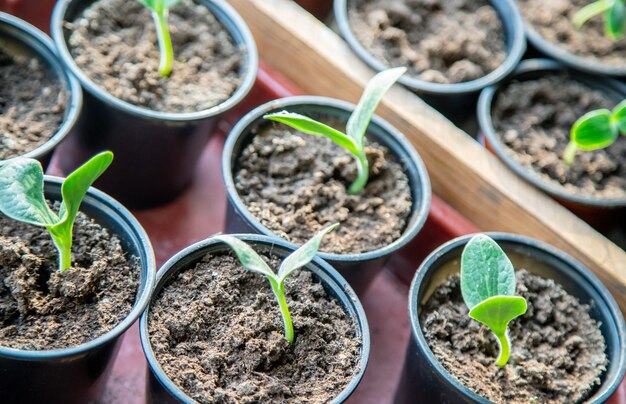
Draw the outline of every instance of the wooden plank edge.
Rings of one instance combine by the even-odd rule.
[[[377,112],[407,136],[426,163],[435,192],[451,205],[486,231],[502,231],[519,233],[545,241],[565,251],[580,261],[597,275],[609,289],[620,305],[622,312],[626,314],[626,253],[563,207],[519,178],[480,145],[409,91],[396,85],[385,98]],[[230,0],[232,4],[244,18],[255,36],[261,57],[308,94],[323,95],[356,102],[373,72],[357,58],[341,38],[294,3],[287,0]]]

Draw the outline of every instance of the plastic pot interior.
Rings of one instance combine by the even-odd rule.
[[[15,54],[31,57],[38,59],[48,72],[58,80],[68,95],[63,121],[53,136],[42,145],[20,156],[41,160],[45,167],[52,152],[57,145],[70,131],[78,118],[82,103],[82,91],[78,81],[63,68],[57,57],[53,43],[49,37],[38,29],[22,20],[0,11],[0,39],[2,47]]]
[[[626,208],[626,198],[616,199],[603,199],[569,193],[562,187],[544,180],[531,169],[525,167],[508,155],[506,146],[497,134],[493,124],[491,112],[494,100],[499,90],[504,87],[513,80],[518,81],[530,80],[554,73],[565,73],[570,77],[590,87],[600,91],[614,100],[616,104],[626,98],[626,84],[610,78],[594,76],[572,70],[565,67],[557,62],[546,59],[530,59],[522,62],[514,74],[510,78],[495,86],[489,87],[483,90],[480,95],[477,108],[478,121],[482,132],[489,144],[490,149],[513,171],[519,176],[536,187],[558,199],[574,206],[591,207],[606,209],[615,209]]]
[[[584,72],[601,76],[607,76],[626,77],[626,63],[621,66],[613,66],[607,65],[589,58],[578,56],[555,44],[543,38],[539,33],[531,24],[525,21],[525,27],[526,35],[530,44],[542,53],[574,69]]]
[[[295,96],[272,101],[254,109],[241,119],[233,129],[227,139],[222,156],[222,172],[229,202],[250,228],[261,234],[275,237],[274,233],[264,225],[248,211],[238,194],[235,186],[234,177],[237,161],[243,150],[251,141],[254,136],[253,131],[261,125],[270,125],[274,123],[263,119],[264,114],[284,110],[304,114],[320,114],[340,119],[347,120],[355,106],[349,103],[327,97],[307,96]],[[359,263],[376,260],[389,255],[403,247],[414,238],[425,223],[430,208],[431,192],[430,181],[424,164],[412,145],[394,128],[381,118],[374,116],[367,130],[367,138],[387,147],[400,163],[408,177],[413,203],[413,207],[402,235],[392,243],[380,249],[358,254],[341,254],[321,252],[317,254],[323,259],[337,265],[337,263]]]
[[[51,33],[60,56],[64,64],[78,79],[85,90],[98,99],[107,104],[128,114],[143,118],[159,121],[167,121],[171,124],[197,121],[220,115],[237,105],[248,93],[255,81],[258,68],[258,55],[253,36],[244,21],[234,9],[225,0],[194,0],[195,3],[205,5],[229,33],[237,45],[242,49],[245,56],[241,66],[242,83],[228,99],[219,104],[208,109],[193,112],[177,113],[157,111],[131,104],[113,96],[100,87],[87,76],[75,62],[68,48],[67,44],[71,31],[65,28],[65,22],[74,20],[86,8],[98,0],[58,0],[53,12],[51,24]]]
[[[93,387],[81,385],[88,379],[93,386],[107,381],[101,377],[108,367],[117,349],[115,345],[124,332],[137,320],[147,305],[155,283],[156,267],[154,254],[148,236],[135,218],[121,205],[107,195],[93,188],[90,188],[79,209],[119,238],[127,255],[137,257],[140,267],[138,292],[133,306],[127,317],[109,331],[94,340],[69,348],[40,351],[27,351],[4,347],[0,347],[0,362],[11,363],[11,369],[22,373],[23,377],[9,386],[2,387],[9,389],[9,399],[5,393],[4,398],[11,402],[11,393],[18,393],[19,401],[25,401],[46,399],[53,401],[61,398],[66,402],[78,402],[93,398]],[[61,200],[61,178],[45,176],[44,190],[47,198],[51,200]],[[10,374],[0,378],[0,386],[12,379]]]
[[[444,84],[427,82],[407,75],[400,78],[398,81],[414,91],[430,94],[450,95],[474,93],[501,80],[512,72],[521,60],[526,48],[526,41],[523,20],[513,0],[489,0],[490,4],[496,11],[502,23],[505,37],[507,55],[504,61],[497,69],[482,77],[468,82]],[[334,15],[341,35],[359,58],[376,71],[381,71],[390,67],[373,56],[357,39],[349,23],[348,14],[348,4],[354,0],[334,0]]]
[[[609,364],[601,379],[601,385],[585,402],[601,403],[607,400],[617,389],[624,377],[626,369],[626,327],[621,313],[614,299],[600,280],[581,264],[559,250],[545,243],[519,235],[502,233],[487,233],[497,242],[510,257],[516,269],[524,268],[533,274],[552,279],[584,304],[590,304],[590,316],[601,323],[600,329],[605,339]],[[460,256],[471,235],[467,235],[453,240],[443,245],[436,250],[422,263],[413,280],[409,294],[409,316],[413,339],[417,341],[417,349],[425,364],[438,374],[440,381],[453,389],[458,396],[473,402],[488,403],[489,401],[463,386],[456,378],[449,374],[437,360],[428,346],[421,329],[419,314],[421,307],[428,299],[436,287],[449,276],[460,271]]]
[[[312,262],[300,270],[307,270],[313,273],[315,280],[321,282],[328,295],[336,300],[353,320],[355,325],[355,336],[362,338],[361,355],[359,361],[360,369],[344,389],[333,399],[332,403],[340,403],[346,400],[360,383],[368,363],[370,350],[370,339],[369,328],[364,310],[354,291],[346,281],[327,263],[316,257]],[[157,283],[151,302],[157,298],[166,283],[180,272],[192,267],[208,253],[232,251],[218,240],[207,239],[184,249],[165,263],[158,273]],[[168,397],[159,396],[159,401],[178,401],[188,403],[195,402],[173,383],[166,375],[159,364],[151,345],[148,330],[148,318],[150,311],[150,304],[141,317],[140,328],[141,343],[153,376],[168,393]],[[269,253],[284,257],[294,251],[293,247],[280,239],[257,235],[233,235],[241,240],[247,242],[259,253]],[[149,391],[148,396],[156,394]]]

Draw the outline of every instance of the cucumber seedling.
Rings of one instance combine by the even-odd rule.
[[[516,284],[514,268],[511,262],[499,245],[491,238],[481,233],[471,238],[464,248],[461,259],[461,290],[463,298],[469,310],[469,316],[490,328],[496,337],[500,348],[496,364],[502,368],[507,364],[510,354],[510,343],[508,325],[512,320],[526,312],[527,308],[527,301],[522,297],[514,295]]]
[[[182,0],[137,0],[150,10],[156,27],[159,47],[160,51],[160,61],[158,69],[158,72],[161,77],[167,77],[170,75],[174,58],[173,49],[167,21],[169,10],[172,6],[180,2]]]
[[[587,113],[578,119],[572,127],[570,135],[570,141],[565,150],[563,156],[564,161],[569,167],[573,162],[578,150],[591,151],[605,148],[613,144],[618,138],[620,134],[626,137],[626,100],[624,100],[612,110],[604,109],[595,110]]]
[[[304,115],[283,111],[265,115],[263,118],[282,123],[302,132],[308,134],[326,137],[353,155],[357,165],[357,177],[349,188],[348,193],[354,195],[360,193],[367,184],[369,177],[369,165],[365,151],[365,134],[374,113],[383,96],[394,83],[406,72],[406,68],[402,67],[386,70],[374,76],[367,85],[361,99],[347,122],[346,133],[340,131]]]
[[[617,40],[623,37],[626,31],[626,7],[625,0],[597,0],[579,10],[573,17],[573,23],[575,27],[579,29],[590,19],[599,15],[603,15],[606,36],[614,40]]]
[[[234,237],[226,235],[222,235],[214,236],[214,239],[220,240],[227,245],[234,251],[240,262],[244,267],[252,272],[258,273],[265,276],[268,280],[279,305],[283,321],[284,327],[285,338],[289,343],[293,343],[295,338],[294,331],[289,309],[285,297],[285,279],[293,272],[297,269],[307,265],[316,255],[323,237],[340,224],[336,223],[322,230],[282,261],[277,273],[275,273],[257,253],[246,243]]]
[[[59,254],[59,270],[64,271],[71,267],[71,254],[73,225],[81,203],[88,189],[93,183],[108,167],[112,161],[114,155],[110,152],[104,152],[95,156],[73,172],[63,181],[61,189],[62,199],[58,214],[52,211],[46,201],[43,188],[43,170],[41,165],[37,160],[26,158],[16,158],[0,163],[0,212],[12,219],[47,229]]]

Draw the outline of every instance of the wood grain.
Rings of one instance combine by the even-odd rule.
[[[416,148],[426,164],[431,178],[434,192],[486,231],[504,231],[527,235],[549,243],[574,256],[595,273],[611,291],[621,307],[622,312],[626,314],[626,253],[556,202],[517,177],[480,145],[409,91],[396,85],[387,95],[377,112],[407,136]],[[339,36],[289,0],[231,0],[230,2],[244,18],[255,36],[262,59],[282,73],[308,94],[329,96],[354,102],[358,100],[365,84],[374,73],[357,58]]]

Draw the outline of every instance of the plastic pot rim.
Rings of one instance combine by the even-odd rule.
[[[506,147],[500,139],[493,125],[491,112],[495,94],[500,89],[518,76],[537,71],[554,72],[567,72],[571,70],[559,63],[548,59],[529,59],[522,62],[511,77],[501,83],[484,89],[480,94],[477,106],[477,115],[480,129],[489,143],[494,152],[505,165],[520,177],[537,188],[557,198],[579,204],[601,208],[621,208],[626,207],[626,198],[604,199],[570,193],[563,188],[542,179],[531,169],[523,166],[506,153]],[[606,86],[611,86],[615,91],[623,94],[626,99],[626,85],[610,78],[602,77],[596,77],[580,72],[571,72],[576,75],[588,77]]]
[[[19,157],[30,158],[40,158],[52,152],[57,145],[69,134],[77,121],[82,107],[82,89],[79,83],[73,75],[68,73],[63,67],[54,44],[50,37],[34,26],[18,18],[4,12],[0,12],[0,25],[5,25],[13,29],[20,31],[22,37],[29,37],[30,40],[38,43],[43,49],[43,51],[34,47],[29,43],[14,35],[7,34],[12,38],[33,53],[38,59],[42,60],[51,65],[47,70],[56,80],[60,82],[65,91],[69,93],[68,102],[66,106],[63,121],[56,131],[45,143],[34,149],[23,154],[10,157],[6,160]]]
[[[32,351],[22,350],[0,346],[0,357],[19,360],[38,361],[60,360],[74,356],[84,354],[95,348],[119,337],[138,319],[147,306],[152,294],[156,280],[156,263],[154,253],[148,235],[133,215],[122,205],[106,194],[94,188],[89,188],[83,202],[100,209],[102,208],[115,213],[117,221],[125,222],[134,233],[135,238],[140,241],[139,250],[143,251],[144,257],[140,257],[142,263],[140,271],[145,273],[145,284],[139,284],[135,301],[131,310],[126,317],[113,328],[95,339],[79,345],[67,348],[38,351]],[[60,188],[64,178],[55,177],[46,175],[44,187],[51,186]]]
[[[193,0],[198,4],[206,6],[236,43],[241,42],[238,46],[245,56],[245,62],[241,70],[242,82],[229,98],[210,108],[193,112],[177,113],[153,110],[148,108],[135,105],[113,96],[90,79],[76,63],[69,50],[65,39],[63,26],[68,6],[73,2],[84,2],[90,0],[58,0],[53,11],[51,23],[51,33],[62,63],[66,66],[79,81],[86,91],[104,103],[124,112],[137,117],[153,120],[184,123],[197,121],[219,115],[232,108],[240,102],[250,91],[256,80],[258,68],[258,55],[256,45],[252,34],[242,18],[225,0]]]
[[[621,349],[617,366],[619,370],[610,380],[605,380],[600,386],[608,384],[609,386],[600,397],[595,397],[593,402],[604,402],[616,391],[623,379],[626,372],[626,326],[620,310],[612,295],[595,275],[576,260],[562,251],[544,242],[524,236],[516,234],[497,232],[484,232],[496,241],[501,241],[518,244],[532,250],[539,250],[548,254],[572,268],[575,274],[604,298],[602,302],[595,303],[605,305],[616,328],[616,333]],[[432,266],[449,252],[466,244],[474,234],[468,234],[448,241],[433,251],[420,265],[411,283],[408,299],[408,309],[411,334],[416,341],[417,348],[428,363],[445,381],[464,396],[478,403],[485,404],[492,402],[474,392],[464,385],[448,372],[435,357],[422,332],[419,318],[420,288],[427,274],[434,270]]]
[[[363,253],[339,254],[335,253],[319,252],[318,256],[327,261],[344,263],[372,261],[388,255],[400,249],[409,243],[419,232],[427,219],[430,208],[431,194],[430,180],[424,163],[408,140],[396,129],[380,117],[374,115],[370,123],[379,127],[395,142],[400,145],[414,166],[418,177],[416,181],[422,185],[421,190],[413,190],[414,194],[419,196],[419,200],[413,200],[412,211],[408,219],[407,224],[401,236],[385,247]],[[355,108],[354,104],[332,98],[319,96],[292,96],[268,102],[254,109],[245,115],[232,129],[225,143],[222,155],[222,174],[228,200],[249,226],[261,234],[272,237],[278,237],[247,210],[236,189],[232,169],[232,161],[239,157],[234,155],[234,149],[239,138],[246,135],[247,131],[256,120],[270,111],[297,105],[307,105],[324,106],[345,111],[351,111]],[[295,244],[287,242],[292,248]],[[411,220],[414,215],[416,220]]]
[[[510,20],[514,34],[510,41],[511,45],[507,50],[505,59],[501,65],[491,72],[477,79],[465,82],[444,84],[428,82],[406,75],[400,77],[399,82],[414,91],[437,95],[455,95],[479,92],[480,90],[501,80],[512,73],[521,60],[526,49],[526,39],[524,25],[522,17],[512,0],[489,0],[490,4],[496,2],[508,10],[507,16]],[[356,55],[375,71],[379,72],[391,68],[371,54],[360,42],[355,36],[349,23],[348,12],[348,0],[334,0],[334,11],[335,19],[341,35]],[[504,27],[510,22],[498,12],[498,16]],[[506,36],[506,28],[503,29]]]
[[[311,262],[304,267],[316,275],[320,272],[324,273],[328,279],[324,281],[336,293],[345,295],[345,301],[340,298],[335,298],[347,312],[343,303],[350,303],[354,312],[355,327],[355,331],[359,331],[362,341],[359,361],[360,369],[346,386],[331,403],[341,403],[351,395],[361,381],[367,367],[369,359],[371,338],[366,314],[355,292],[345,279],[329,264],[317,255]],[[155,291],[150,299],[150,303],[157,298],[165,283],[179,272],[188,269],[189,262],[177,265],[191,255],[198,255],[222,250],[231,251],[220,240],[209,238],[193,244],[180,251],[166,262],[158,271]],[[150,311],[150,304],[140,318],[140,337],[143,350],[148,363],[149,369],[162,386],[179,401],[186,403],[196,402],[173,383],[160,366],[150,342],[148,328],[148,318]],[[267,245],[294,252],[294,246],[279,238],[256,234],[232,234],[230,235],[250,243]],[[319,269],[312,270],[312,266]],[[278,251],[276,255],[282,255]],[[328,280],[334,282],[329,284]]]

